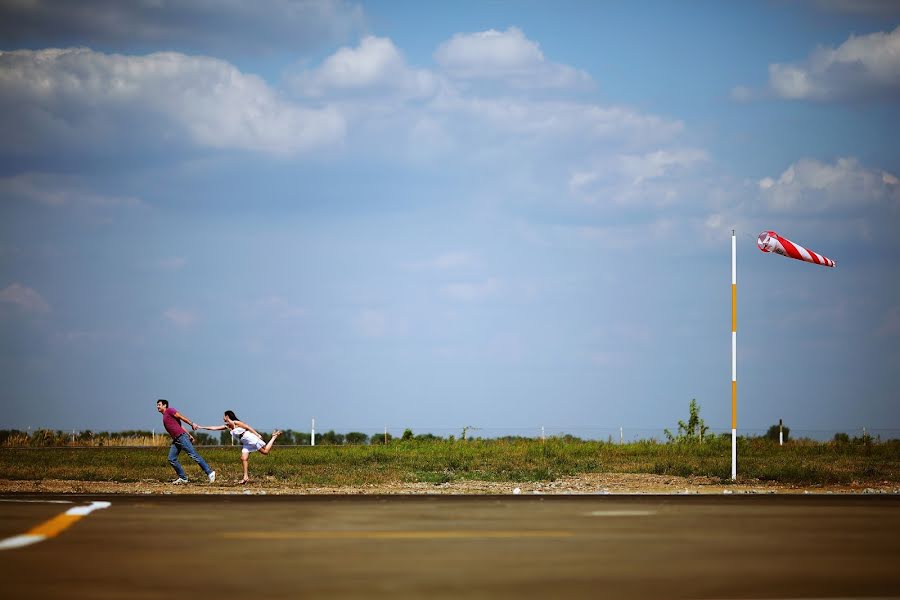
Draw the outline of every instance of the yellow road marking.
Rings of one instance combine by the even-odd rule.
[[[43,536],[47,538],[54,537],[82,518],[82,516],[63,513],[29,530],[26,535],[36,535]]]
[[[110,502],[99,502],[95,501],[88,505],[74,507],[59,515],[33,528],[24,534],[0,540],[0,550],[19,548],[39,542],[57,535],[85,516],[96,510],[110,507]]]
[[[567,538],[575,535],[573,531],[553,530],[513,531],[505,530],[449,530],[415,531],[365,530],[335,530],[327,531],[264,531],[226,532],[222,536],[229,539],[276,540],[287,540],[372,539],[418,540],[423,539],[510,539],[533,538]]]

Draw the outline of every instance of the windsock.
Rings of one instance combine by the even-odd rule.
[[[830,259],[805,248],[779,235],[773,231],[764,231],[759,236],[757,244],[760,250],[764,252],[773,252],[788,257],[812,263],[829,267],[835,267],[835,262]]]

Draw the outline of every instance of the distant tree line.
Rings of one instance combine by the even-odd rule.
[[[15,429],[0,430],[0,446],[11,447],[49,447],[60,446],[81,447],[168,446],[171,440],[167,433],[147,430],[129,430],[116,432],[72,431],[41,429],[29,432]],[[370,435],[357,431],[338,433],[332,430],[315,434],[315,446],[370,445],[374,446],[394,443],[480,441],[484,438],[461,435],[442,437],[431,433],[417,434],[407,427],[399,438],[389,433],[377,432]],[[730,439],[730,434],[706,435],[708,428],[699,416],[699,406],[692,400],[687,423],[680,420],[677,435],[665,430],[668,443],[683,444],[702,443],[706,440]],[[193,434],[197,446],[233,445],[230,432],[208,433],[195,430]],[[863,435],[852,437],[846,433],[836,433],[828,443],[840,446],[855,445],[868,445],[881,442],[880,436]],[[279,445],[311,446],[311,432],[288,430],[283,432],[278,441]],[[779,443],[779,425],[772,425],[763,436],[739,436],[743,438],[759,439]],[[508,442],[533,441],[541,438],[525,436],[504,436],[487,438],[494,442]],[[568,443],[577,443],[586,441],[579,437],[562,433],[547,438]],[[790,427],[782,426],[784,443],[790,440]],[[800,439],[800,443],[813,443],[813,440]],[[267,440],[270,433],[261,432]],[[607,443],[614,444],[614,440],[610,437]],[[654,439],[644,440],[656,444]]]

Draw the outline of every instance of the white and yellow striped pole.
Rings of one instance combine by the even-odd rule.
[[[737,397],[736,374],[736,348],[737,308],[736,275],[736,242],[735,231],[732,229],[732,287],[731,285],[732,297],[732,381],[731,385],[732,411],[732,451],[731,474],[732,480],[736,480],[736,449]]]

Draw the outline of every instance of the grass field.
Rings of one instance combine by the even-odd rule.
[[[548,481],[584,473],[647,473],[667,475],[716,477],[726,481],[730,478],[730,438],[717,437],[700,444],[663,444],[650,441],[625,444],[552,438],[547,440],[396,441],[386,445],[356,446],[277,447],[269,457],[252,456],[250,473],[256,477],[271,476],[286,484],[344,486],[401,482],[423,482],[438,483],[465,480],[528,482]],[[788,484],[842,484],[876,482],[900,482],[900,441],[852,440],[846,443],[793,441],[782,446],[762,438],[739,439],[738,452],[740,478]],[[20,480],[56,479],[129,482],[172,479],[172,471],[166,461],[167,448],[105,448],[0,448],[0,478]],[[211,466],[227,477],[239,475],[238,451],[230,447],[200,447],[200,452]],[[197,468],[184,453],[180,459],[192,476]]]

